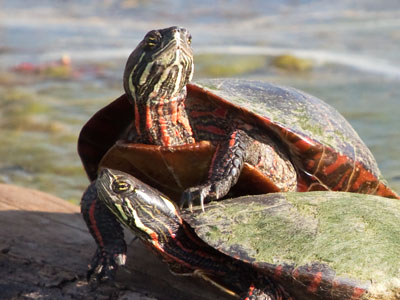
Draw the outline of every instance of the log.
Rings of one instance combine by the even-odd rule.
[[[95,251],[96,246],[85,225],[78,206],[58,198],[39,191],[10,185],[0,184],[0,299],[134,299],[143,300],[216,299],[225,300],[236,299],[226,295],[221,291],[197,278],[189,277],[178,277],[171,274],[167,266],[145,248],[140,241],[127,234],[128,252],[127,265],[119,269],[115,283],[103,284],[88,283],[85,278],[88,264]]]

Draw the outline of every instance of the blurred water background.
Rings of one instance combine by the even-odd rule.
[[[238,77],[264,80],[296,87],[323,99],[339,110],[351,123],[374,154],[384,176],[395,190],[400,191],[400,4],[397,0],[338,0],[334,1],[310,0],[250,0],[246,1],[220,0],[193,1],[185,0],[24,0],[0,0],[0,182],[11,183],[43,190],[77,203],[88,182],[76,151],[77,137],[82,126],[93,113],[122,93],[122,74],[126,58],[148,30],[176,25],[187,27],[192,34],[195,57],[195,78],[210,77]]]

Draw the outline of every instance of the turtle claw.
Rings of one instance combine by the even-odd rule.
[[[186,203],[190,211],[193,212],[193,203],[198,201],[200,203],[202,211],[204,212],[205,210],[205,206],[204,206],[206,199],[208,203],[209,198],[212,198],[211,191],[212,185],[206,185],[198,186],[189,188],[184,191],[181,198],[180,203],[180,210],[184,207]]]
[[[89,266],[86,277],[88,282],[92,280],[94,274],[96,282],[106,282],[110,281],[110,282],[114,281],[116,273],[118,266],[124,265],[126,261],[126,257],[125,253],[110,253],[99,248],[98,248],[95,253]]]
[[[204,203],[204,198],[202,197],[201,196],[200,201],[202,212],[205,212]]]

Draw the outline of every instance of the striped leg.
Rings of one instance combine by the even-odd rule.
[[[91,234],[94,238],[98,247],[92,259],[87,275],[88,281],[94,273],[96,275],[96,279],[100,281],[113,280],[117,267],[124,264],[126,259],[126,244],[124,240],[123,231],[121,226],[114,216],[98,199],[96,187],[94,181],[89,186],[83,195],[81,202],[81,212]]]
[[[246,156],[246,152],[251,140],[247,133],[241,130],[235,130],[230,134],[228,139],[217,146],[210,168],[208,181],[203,185],[188,188],[182,195],[181,202],[181,206],[185,205],[187,201],[189,207],[191,207],[195,201],[199,201],[204,211],[204,201],[210,201],[221,198],[227,194],[231,188],[237,181],[240,175]]]

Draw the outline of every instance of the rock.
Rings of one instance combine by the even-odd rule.
[[[0,184],[0,299],[125,299],[153,300],[206,299],[231,299],[215,288],[195,278],[185,277],[177,277],[171,274],[165,264],[160,261],[138,241],[128,236],[128,257],[127,266],[119,270],[115,284],[111,285],[104,284],[98,287],[87,283],[85,279],[87,266],[95,250],[95,244],[84,223],[78,206],[42,192],[10,185]]]
[[[301,72],[310,71],[313,67],[313,63],[311,60],[297,57],[289,54],[285,54],[274,57],[271,61],[272,65],[280,69],[293,72]]]

